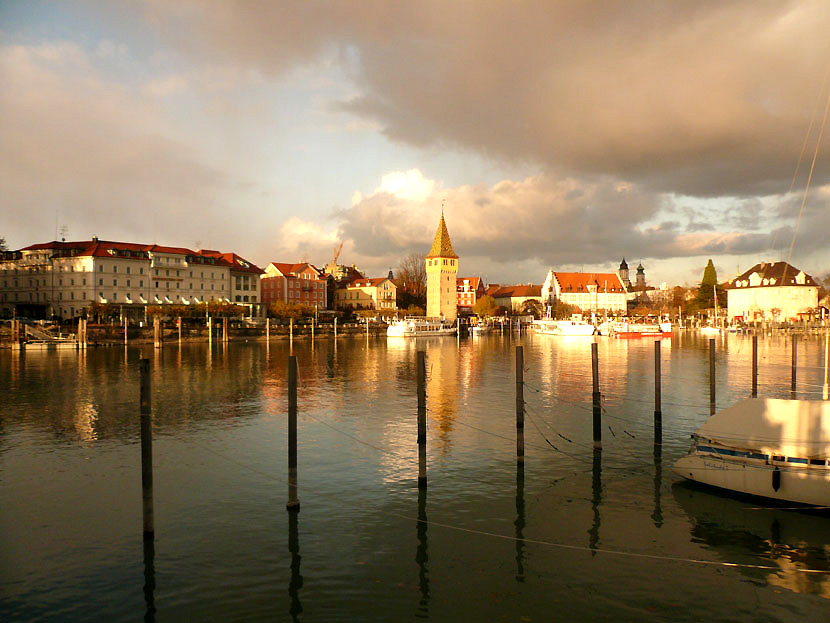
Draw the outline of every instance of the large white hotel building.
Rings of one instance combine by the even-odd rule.
[[[194,251],[184,248],[105,241],[94,238],[87,241],[70,242],[58,241],[36,244],[19,250],[0,252],[0,313],[37,318],[56,316],[66,319],[77,317],[93,302],[117,304],[125,315],[138,316],[149,305],[197,304],[207,302],[230,302],[248,307],[252,315],[257,315],[260,303],[259,288],[261,269],[236,254],[207,250]]]

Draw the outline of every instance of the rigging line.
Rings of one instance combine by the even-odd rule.
[[[795,228],[788,255],[787,263],[789,264],[791,260],[794,247],[804,208],[809,190],[824,130],[830,105],[830,93],[828,96],[822,123],[817,140],[810,170],[801,203]],[[785,283],[786,277],[786,266],[785,268],[781,284]]]
[[[671,562],[681,562],[712,566],[775,571],[782,569],[778,566],[717,561],[651,554],[574,545],[537,539],[521,538],[511,535],[507,535],[447,524],[430,520],[426,520],[394,512],[388,514],[401,518],[409,519],[418,523],[473,534],[506,540],[571,550],[605,554]],[[794,568],[793,570],[803,573],[820,574],[830,574],[830,570],[806,568]]]
[[[824,79],[819,93],[819,97],[816,99],[810,121],[797,162],[787,195],[792,193],[797,177],[798,172],[808,143],[820,104],[821,96],[824,92],[830,70],[830,64],[825,72]],[[774,253],[779,233],[776,230],[770,250]]]

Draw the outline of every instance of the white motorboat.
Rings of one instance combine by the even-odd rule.
[[[450,326],[439,319],[427,318],[410,318],[392,322],[387,329],[387,337],[425,337],[447,335],[455,335],[457,330],[456,326]]]
[[[563,336],[593,336],[597,328],[593,325],[581,320],[561,320],[543,319],[541,320],[534,320],[533,325],[535,330],[539,333]]]
[[[830,401],[749,398],[717,413],[708,419],[692,437],[693,441],[689,454],[676,462],[674,472],[686,479],[735,492],[813,506],[830,506]]]
[[[670,322],[650,323],[644,323],[630,322],[627,320],[609,322],[607,330],[609,336],[621,338],[654,337],[667,338],[672,337],[672,326]]]
[[[470,325],[468,329],[470,336],[480,336],[489,333],[492,329],[492,325],[482,324],[475,325]]]
[[[721,330],[717,327],[707,325],[707,326],[700,327],[699,332],[701,336],[712,337],[721,336]]]

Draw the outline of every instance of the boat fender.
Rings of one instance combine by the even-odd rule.
[[[772,487],[775,492],[778,492],[781,486],[781,473],[780,469],[777,465],[772,472]]]

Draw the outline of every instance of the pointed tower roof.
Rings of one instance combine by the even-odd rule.
[[[458,258],[459,256],[454,252],[446,224],[442,213],[440,221],[430,252],[424,257],[429,258],[434,258],[438,257],[445,258]]]

